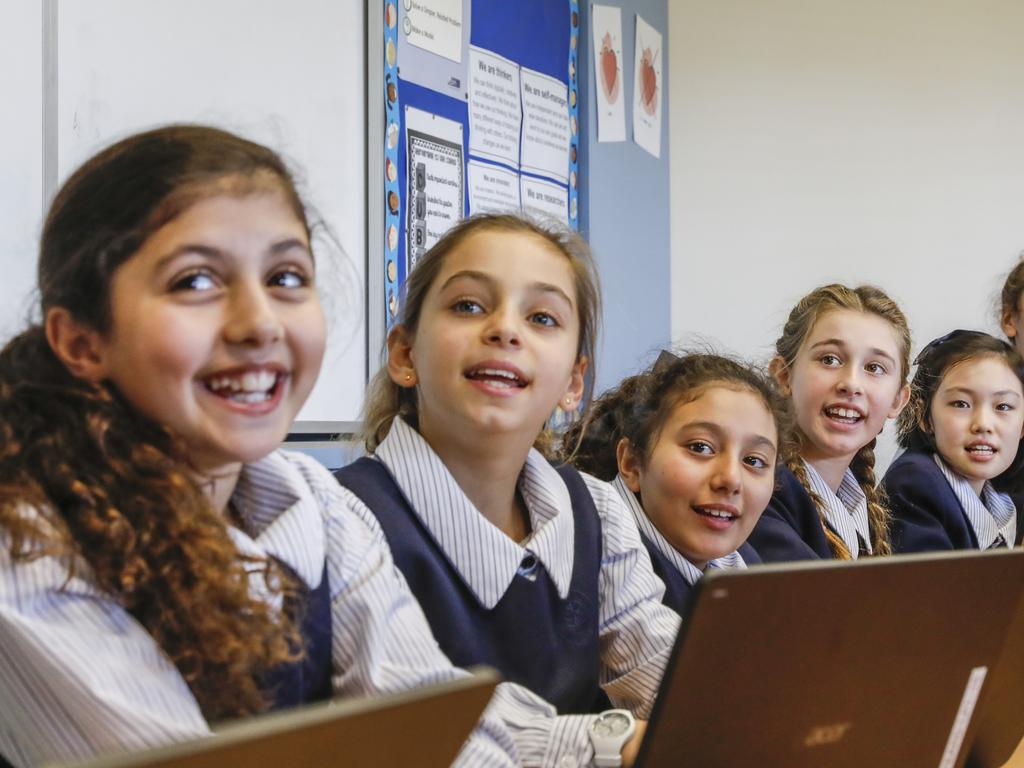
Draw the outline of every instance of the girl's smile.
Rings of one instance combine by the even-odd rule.
[[[992,354],[965,361],[948,369],[930,404],[929,419],[939,454],[957,473],[966,478],[976,492],[980,494],[985,482],[998,476],[1010,466],[1015,458],[1024,428],[1024,393],[1019,379],[1003,360]]]
[[[761,397],[751,391],[713,382],[696,398],[677,406],[658,434],[645,461],[641,461],[624,438],[618,445],[618,466],[627,486],[639,496],[645,513],[672,546],[698,568],[703,568],[709,560],[722,557],[738,549],[745,542],[772,495],[778,438],[773,416]]]
[[[784,390],[792,395],[798,428],[802,437],[801,456],[815,466],[829,484],[836,488],[854,455],[878,435],[887,419],[897,416],[909,396],[909,387],[901,385],[902,376],[898,333],[886,319],[872,313],[843,309],[837,309],[821,314],[801,346],[791,370],[783,366],[774,368]]]
[[[465,443],[469,451],[479,451],[481,437],[510,439],[525,451],[534,441],[557,404],[575,407],[582,394],[585,360],[577,360],[580,330],[573,273],[568,259],[534,233],[481,231],[472,235],[447,255],[425,298],[414,338],[400,325],[389,340],[389,372],[399,386],[416,385],[418,429],[437,452],[444,453],[444,447]]]
[[[108,380],[142,413],[166,426],[187,444],[195,469],[209,473],[263,457],[280,444],[316,379],[324,348],[325,326],[314,284],[314,265],[305,229],[279,191],[262,191],[241,196],[222,194],[200,200],[154,233],[133,256],[115,271],[111,288],[112,326],[98,344],[98,377]]]

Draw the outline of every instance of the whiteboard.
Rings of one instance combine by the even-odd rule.
[[[328,321],[328,348],[317,385],[299,416],[298,431],[334,431],[338,423],[358,420],[367,373],[365,290],[366,267],[365,100],[364,8],[359,0],[113,0],[65,0],[57,4],[55,144],[58,184],[98,149],[130,133],[167,122],[204,122],[225,128],[275,148],[297,173],[301,195],[340,244],[340,251],[323,234],[314,238],[322,296]]]

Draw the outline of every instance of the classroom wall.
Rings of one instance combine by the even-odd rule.
[[[789,309],[798,297],[822,282],[878,283],[898,300],[911,321],[916,348],[954,327],[994,329],[992,303],[1004,276],[1024,247],[1024,50],[1020,44],[1024,7],[1018,0],[865,0],[855,3],[826,0],[673,0],[670,7],[671,279],[673,337],[685,341],[697,333],[743,355],[765,360]],[[893,448],[890,438],[880,444],[880,465],[884,467]]]
[[[604,304],[602,342],[597,351],[597,393],[612,386],[654,359],[658,350],[669,342],[671,319],[669,201],[670,117],[664,101],[660,159],[652,156],[632,141],[632,110],[634,95],[635,18],[637,13],[663,34],[663,99],[668,99],[669,65],[674,54],[668,42],[668,0],[620,0],[609,3],[622,8],[624,78],[623,82],[627,140],[623,142],[597,143],[596,100],[589,3],[585,3],[586,23],[582,26],[580,55],[583,92],[587,94],[581,158],[582,203],[581,208],[581,230],[593,248],[600,272]]]

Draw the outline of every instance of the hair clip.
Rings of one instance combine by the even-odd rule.
[[[677,355],[667,350],[662,350],[658,356],[652,367],[652,372],[660,372],[680,360],[681,358]]]
[[[961,329],[956,329],[948,333],[929,342],[919,353],[913,361],[913,365],[918,365],[933,353],[936,349],[953,340],[967,336],[987,337],[991,335],[981,331]]]

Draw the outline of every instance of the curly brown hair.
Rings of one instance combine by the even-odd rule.
[[[779,394],[772,381],[761,371],[742,362],[715,353],[697,352],[679,356],[663,351],[657,361],[646,371],[626,378],[615,388],[603,394],[594,402],[586,419],[572,424],[565,433],[563,459],[580,469],[606,481],[614,480],[618,472],[616,450],[620,440],[627,438],[643,464],[648,460],[663,428],[677,407],[697,399],[709,388],[718,386],[750,392],[759,398],[772,416],[776,428],[779,454],[783,452],[792,432],[792,419],[786,398]]]
[[[14,338],[0,352],[0,529],[7,535],[13,561],[52,556],[66,562],[69,576],[84,572],[138,620],[180,671],[209,721],[241,716],[266,709],[268,698],[260,683],[270,669],[301,654],[295,622],[250,593],[250,570],[261,571],[271,589],[287,596],[294,590],[285,573],[271,561],[241,556],[231,539],[224,515],[212,507],[181,443],[168,428],[141,415],[108,383],[94,384],[73,376],[51,349],[38,323]],[[41,310],[63,307],[78,321],[103,333],[109,329],[111,313],[109,287],[113,274],[155,231],[203,197],[220,192],[245,194],[272,188],[283,193],[308,231],[305,214],[288,170],[273,151],[220,130],[199,126],[171,126],[129,137],[93,157],[68,180],[53,202],[42,233],[38,278]]]

